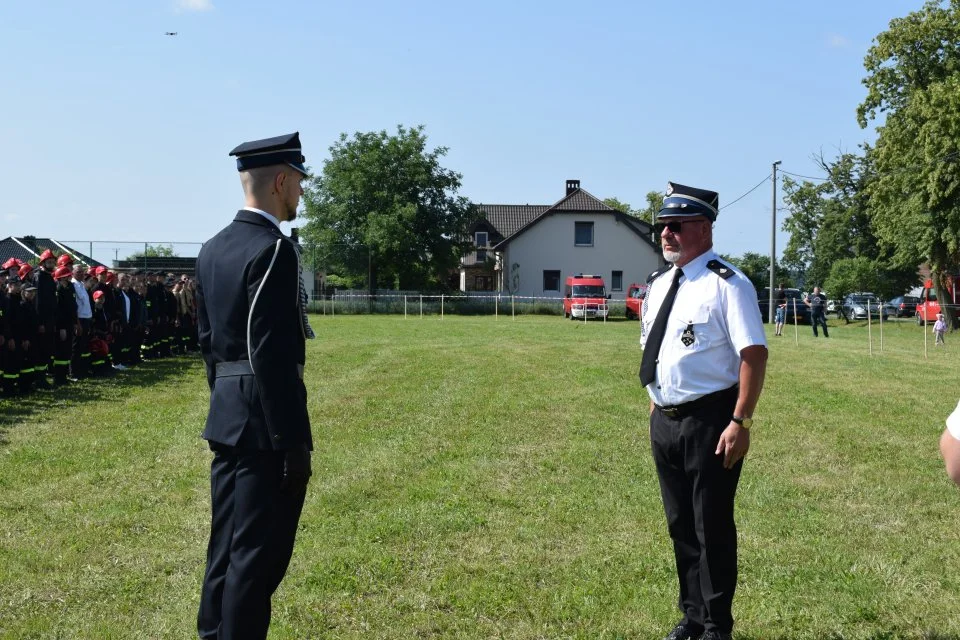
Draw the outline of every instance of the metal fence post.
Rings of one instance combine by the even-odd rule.
[[[441,318],[443,318],[444,314],[444,294],[441,294]]]

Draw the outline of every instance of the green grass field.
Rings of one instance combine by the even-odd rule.
[[[647,399],[636,377],[640,356],[636,322],[576,323],[546,316],[464,317],[314,316],[319,339],[309,344],[307,378],[315,442],[314,471],[291,567],[275,598],[271,638],[660,638],[676,620],[676,581],[647,434]],[[886,324],[883,350],[869,354],[863,324],[833,327],[830,339],[813,340],[808,326],[772,341],[767,381],[738,495],[740,578],[734,609],[739,640],[960,638],[960,492],[946,479],[936,447],[943,423],[958,401],[960,334],[924,358],[922,332],[910,322]],[[210,454],[200,436],[209,397],[199,360],[183,358],[144,366],[106,382],[87,382],[20,401],[0,400],[0,638],[193,638],[208,526]]]

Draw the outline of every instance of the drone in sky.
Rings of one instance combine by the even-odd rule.
[[[167,31],[169,32],[165,32],[165,35],[168,36],[177,36],[178,34],[178,32],[171,32]]]

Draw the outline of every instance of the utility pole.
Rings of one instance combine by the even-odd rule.
[[[774,296],[775,287],[776,241],[776,224],[777,198],[776,194],[777,186],[777,167],[782,161],[777,161],[772,164],[772,214],[770,266],[768,312],[768,322],[771,324],[775,323]]]

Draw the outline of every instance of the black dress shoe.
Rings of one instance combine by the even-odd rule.
[[[702,627],[696,627],[690,624],[680,623],[663,639],[666,640],[698,640],[703,632]]]
[[[708,630],[701,636],[700,640],[732,640],[732,635],[729,633],[724,633],[714,630]]]

